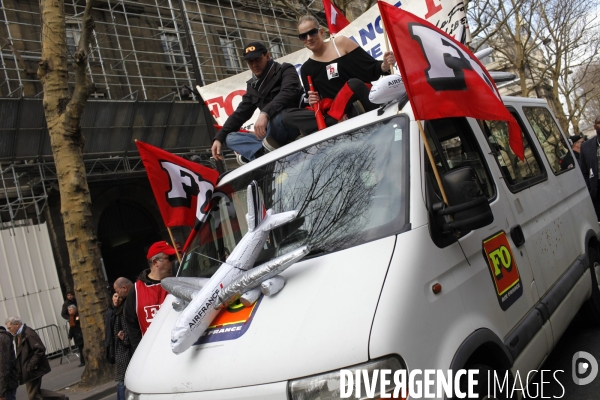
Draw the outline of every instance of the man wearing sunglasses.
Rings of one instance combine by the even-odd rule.
[[[135,351],[145,333],[168,293],[162,287],[160,283],[163,278],[172,276],[172,265],[176,258],[176,252],[174,248],[165,241],[160,241],[151,245],[147,253],[147,258],[149,265],[149,269],[142,271],[134,285],[132,285],[126,297],[124,308],[124,314],[127,330],[129,336],[133,351]]]
[[[389,75],[391,66],[396,62],[392,52],[384,52],[382,61],[376,60],[356,43],[347,37],[339,35],[326,42],[323,29],[315,17],[308,15],[301,18],[298,24],[299,38],[312,53],[311,57],[301,66],[301,79],[306,91],[305,100],[312,108],[317,104],[322,111],[327,127],[364,112],[376,109],[378,105],[369,102],[370,82],[377,80],[383,75]],[[312,133],[317,130],[317,124],[314,115],[314,111],[305,109],[292,109],[284,112],[283,121],[285,126],[299,129],[303,135]],[[312,78],[314,85],[314,90],[310,90],[308,75]]]
[[[220,131],[216,135],[211,149],[213,157],[219,160],[223,160],[221,149],[224,142],[237,153],[237,161],[241,165],[258,157],[264,152],[263,147],[270,151],[295,139],[299,134],[297,129],[283,127],[281,112],[287,108],[298,107],[303,91],[297,72],[294,66],[288,63],[279,64],[272,59],[265,46],[259,42],[251,42],[244,49],[244,59],[254,76],[247,83],[246,93],[234,113],[230,115]],[[257,108],[261,111],[254,125],[254,133],[238,132],[243,124],[250,119]]]

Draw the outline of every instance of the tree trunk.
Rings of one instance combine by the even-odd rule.
[[[58,179],[65,233],[71,268],[84,338],[86,368],[81,379],[81,386],[88,387],[107,382],[113,378],[112,366],[105,360],[104,335],[104,313],[108,305],[105,281],[101,270],[100,255],[91,215],[91,202],[82,154],[84,140],[79,127],[82,113],[93,87],[86,74],[87,58],[93,22],[91,18],[91,0],[87,4],[83,19],[83,29],[78,50],[75,54],[73,63],[76,79],[76,85],[72,96],[68,87],[68,57],[63,0],[42,0],[42,59],[39,64],[38,74],[44,89],[43,103]]]

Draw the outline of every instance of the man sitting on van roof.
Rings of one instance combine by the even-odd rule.
[[[273,60],[266,47],[261,42],[251,42],[244,48],[244,57],[253,76],[247,83],[246,93],[234,113],[229,117],[215,137],[211,150],[214,158],[218,160],[223,160],[221,149],[223,141],[237,154],[237,160],[240,165],[244,164],[263,154],[263,147],[269,151],[294,140],[299,134],[298,129],[286,128],[282,123],[282,110],[289,108],[297,107],[303,92],[299,77],[294,66],[288,63],[279,64]],[[254,125],[254,133],[238,132],[244,123],[250,119],[258,107],[260,114]]]

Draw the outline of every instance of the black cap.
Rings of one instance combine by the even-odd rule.
[[[244,60],[246,60],[252,58],[257,58],[261,56],[263,54],[267,53],[267,48],[260,42],[251,42],[246,45],[244,49]]]

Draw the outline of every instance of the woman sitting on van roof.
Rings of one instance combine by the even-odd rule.
[[[312,51],[312,56],[301,66],[301,79],[304,86],[309,105],[312,106],[320,101],[320,108],[323,112],[327,126],[330,126],[346,119],[378,107],[369,101],[370,82],[377,80],[383,75],[389,75],[391,65],[395,64],[395,58],[392,52],[386,52],[382,61],[376,60],[356,43],[345,36],[332,37],[330,41],[325,41],[324,30],[312,15],[301,17],[298,24],[299,37],[307,48]],[[290,109],[283,112],[283,124],[291,128],[299,128],[304,135],[315,132],[318,128],[313,110],[305,109]],[[308,76],[312,77],[315,91],[309,91]]]

